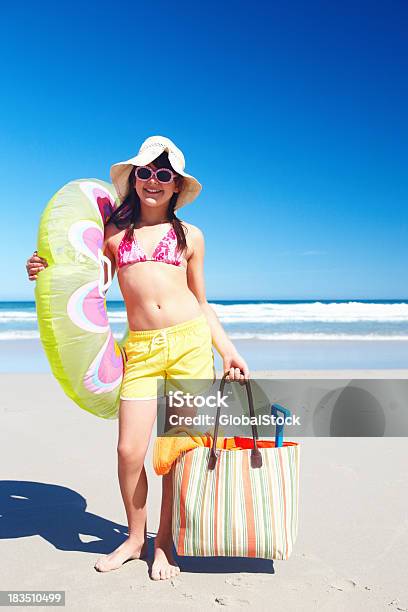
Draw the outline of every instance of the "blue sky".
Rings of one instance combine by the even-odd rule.
[[[408,172],[408,80],[408,4],[403,1],[375,2],[331,1],[247,3],[207,2],[200,6],[184,2],[170,3],[159,0],[153,3],[105,2],[11,3],[2,8],[0,51],[5,61],[2,78],[0,159],[2,168],[3,254],[8,271],[0,289],[0,299],[33,299],[33,284],[26,280],[25,261],[35,247],[39,215],[54,192],[71,179],[87,177],[109,178],[110,164],[134,155],[147,135],[162,134],[172,138],[186,154],[186,170],[196,176],[204,186],[200,198],[180,211],[179,217],[202,228],[206,239],[206,282],[208,299],[407,298],[406,273],[408,262]],[[108,299],[121,298],[117,283],[109,290]]]

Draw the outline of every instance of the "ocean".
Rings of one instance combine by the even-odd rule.
[[[311,369],[359,369],[408,368],[408,300],[209,300],[226,332],[253,370]],[[0,303],[0,371],[50,371],[40,342],[34,301],[9,301]],[[126,328],[126,310],[122,301],[107,301],[110,324],[116,339],[122,338]],[[216,368],[222,369],[222,361],[216,353]]]

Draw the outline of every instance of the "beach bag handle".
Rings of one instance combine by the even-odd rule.
[[[208,470],[214,470],[216,466],[218,456],[217,447],[217,442],[219,423],[221,408],[220,401],[217,410],[215,423],[214,436],[208,462]],[[258,468],[262,467],[262,456],[257,446],[258,433],[256,425],[253,421],[251,425],[252,430],[253,446],[251,450],[251,468]],[[248,401],[250,416],[255,417],[253,402],[252,392],[249,380],[246,380],[245,383]],[[223,395],[225,383],[228,382],[235,382],[230,380],[226,381],[226,377],[230,374],[228,370],[222,377],[220,385],[220,394]]]

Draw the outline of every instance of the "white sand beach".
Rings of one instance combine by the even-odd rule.
[[[119,489],[116,458],[117,422],[99,419],[80,409],[65,395],[53,377],[46,373],[24,374],[1,374],[0,487],[1,590],[65,590],[68,610],[187,610],[246,609],[299,611],[315,610],[331,612],[408,610],[408,572],[407,568],[408,526],[407,510],[408,504],[406,438],[297,438],[301,445],[299,532],[290,560],[280,561],[181,558],[181,575],[170,581],[155,582],[149,579],[147,562],[138,560],[127,562],[121,569],[105,574],[96,572],[92,566],[100,554],[111,552],[126,536],[126,517]],[[332,371],[253,372],[253,378],[408,378],[408,370]],[[146,463],[149,479],[149,511],[150,557],[158,524],[161,481],[153,472],[150,448]]]

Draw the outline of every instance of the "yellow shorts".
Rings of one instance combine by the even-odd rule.
[[[181,380],[201,380],[210,382],[210,387],[216,378],[211,331],[206,318],[204,314],[198,317],[185,322],[161,329],[157,329],[141,331],[130,331],[124,350],[127,358],[120,396],[121,400],[157,399],[158,383],[162,382],[166,394],[170,386],[174,390],[180,389],[184,393],[190,392],[188,382],[181,383]],[[205,391],[195,386],[194,392],[199,393]]]

